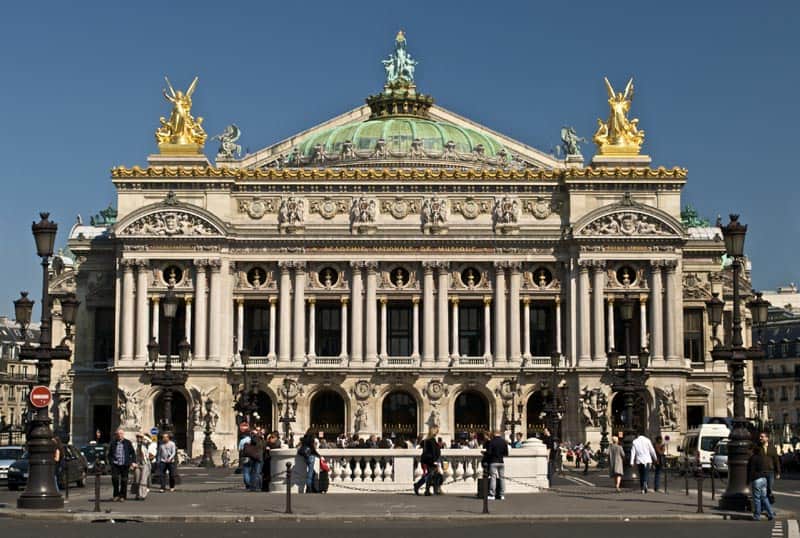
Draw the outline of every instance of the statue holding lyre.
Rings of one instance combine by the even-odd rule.
[[[644,131],[638,129],[638,119],[629,119],[628,116],[634,92],[633,79],[629,80],[623,92],[615,92],[608,78],[604,78],[609,97],[610,114],[606,122],[598,118],[598,128],[593,138],[601,155],[638,155],[644,140]]]
[[[206,140],[207,136],[202,126],[202,117],[194,118],[191,114],[192,101],[191,97],[197,85],[198,77],[195,77],[185,93],[179,90],[175,91],[168,78],[164,77],[168,87],[163,92],[164,96],[173,106],[169,119],[160,118],[160,126],[156,131],[155,136],[162,153],[200,153]]]

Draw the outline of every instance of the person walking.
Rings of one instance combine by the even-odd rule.
[[[425,483],[425,496],[430,496],[431,479],[434,471],[435,463],[441,458],[441,450],[436,438],[438,434],[439,430],[437,426],[431,426],[426,437],[422,442],[422,453],[420,459],[423,474],[413,487],[415,495],[419,495],[419,489]]]
[[[648,490],[649,466],[658,458],[653,445],[649,438],[641,433],[633,442],[631,450],[630,460],[630,464],[638,466],[640,485],[642,493],[646,494]]]
[[[493,433],[493,438],[486,444],[486,458],[489,468],[489,485],[488,500],[504,500],[504,457],[507,457],[509,453],[507,441],[502,437],[502,432],[496,429]]]
[[[761,451],[766,458],[765,462],[768,466],[766,477],[767,479],[767,493],[770,503],[774,503],[773,487],[775,478],[780,479],[781,471],[781,463],[775,446],[769,443],[769,437],[767,432],[760,432],[758,444],[755,449]]]
[[[584,468],[583,474],[586,475],[588,474],[588,470],[589,464],[593,456],[593,451],[592,451],[590,442],[587,442],[584,447],[581,453],[581,458]]]
[[[656,458],[654,462],[654,491],[658,492],[661,482],[661,478],[664,473],[666,458],[666,447],[662,437],[658,435],[655,440],[654,449],[656,454]]]
[[[301,440],[301,445],[298,450],[298,456],[303,456],[306,467],[305,493],[314,493],[314,479],[316,471],[316,463],[319,457],[317,449],[318,445],[318,441],[310,427]]]
[[[170,433],[164,433],[162,437],[162,442],[158,449],[158,458],[160,477],[160,491],[163,493],[166,489],[166,473],[169,473],[169,491],[174,493],[175,489],[176,459],[177,453],[176,445],[171,439]]]
[[[757,447],[753,452],[748,462],[747,471],[753,497],[753,520],[760,521],[762,510],[766,512],[768,520],[772,521],[775,517],[768,494],[768,476],[772,467],[771,457],[767,455],[764,451]]]
[[[609,458],[609,475],[613,480],[616,491],[620,493],[620,488],[622,477],[624,473],[624,450],[619,444],[618,437],[611,437],[612,444],[609,448],[608,456]]]
[[[136,434],[135,458],[134,479],[135,500],[144,500],[149,493],[149,482],[151,471],[151,461],[152,456],[150,448],[150,439],[142,432]]]
[[[251,435],[248,442],[244,446],[244,453],[248,461],[245,465],[247,469],[247,476],[249,476],[247,491],[261,491],[262,479],[261,473],[263,464],[264,448],[263,439],[259,431],[255,430]]]
[[[120,428],[115,431],[115,437],[111,442],[109,446],[109,457],[111,465],[111,473],[113,492],[113,502],[123,502],[127,497],[127,486],[129,470],[133,467],[135,468],[135,452],[132,443],[125,438],[124,430]]]

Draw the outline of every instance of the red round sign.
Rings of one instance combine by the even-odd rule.
[[[246,422],[241,422],[239,425],[239,430],[241,433],[245,433],[249,431],[249,424]]]
[[[33,406],[39,408],[45,408],[50,404],[52,397],[51,393],[48,387],[44,386],[36,386],[32,388],[29,397],[30,401]]]

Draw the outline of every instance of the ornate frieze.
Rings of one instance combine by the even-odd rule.
[[[248,199],[239,200],[238,205],[239,212],[248,214],[253,219],[261,219],[264,215],[277,212],[279,200],[276,198],[257,198]]]
[[[340,214],[348,214],[349,198],[336,198],[324,197],[326,198],[319,199],[311,198],[309,201],[309,209],[311,214],[318,214],[324,219],[329,220]]]
[[[579,235],[586,236],[649,236],[672,235],[673,231],[654,218],[641,213],[629,211],[623,211],[598,218],[582,228]]]
[[[707,300],[711,298],[712,294],[712,290],[711,281],[708,273],[698,272],[687,272],[683,274],[683,293],[684,299],[695,300]]]
[[[453,199],[452,212],[460,214],[467,220],[472,220],[483,214],[487,214],[491,212],[493,204],[492,198],[476,198],[468,197],[463,199],[459,198]]]
[[[175,210],[161,210],[141,217],[118,232],[118,236],[127,236],[131,237],[142,236],[207,236],[222,235],[221,231],[208,221],[196,215],[177,209]]]
[[[381,201],[381,212],[391,214],[394,218],[399,220],[404,218],[411,214],[418,214],[420,211],[421,199],[417,198],[406,198],[396,197],[393,199],[385,199]]]
[[[547,218],[554,213],[558,214],[560,212],[562,205],[562,201],[555,202],[552,198],[544,197],[524,198],[522,202],[524,213],[531,214],[535,219],[542,220]]]

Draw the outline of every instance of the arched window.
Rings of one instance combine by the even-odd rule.
[[[490,430],[489,417],[489,407],[485,397],[476,391],[465,391],[458,395],[455,402],[454,411],[454,418],[455,434],[470,433]]]
[[[395,444],[406,439],[415,439],[418,434],[418,409],[417,402],[409,393],[402,391],[395,391],[386,395],[383,401],[382,408],[382,438],[394,438]]]

